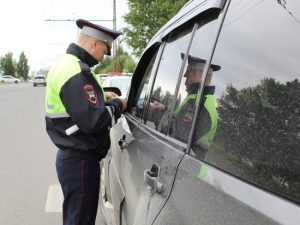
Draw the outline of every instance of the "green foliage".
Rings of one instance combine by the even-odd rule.
[[[138,57],[140,56],[147,44],[150,40],[161,27],[170,19],[175,15],[188,0],[152,0],[154,1],[146,0],[128,0],[129,9],[129,13],[123,17],[128,26],[124,30],[126,41],[133,49],[133,54]]]
[[[28,79],[29,71],[28,60],[25,55],[23,51],[22,51],[20,55],[19,60],[17,64],[17,73],[19,78],[21,78],[26,81]]]
[[[287,192],[284,185],[279,186],[274,184],[274,177],[280,178],[282,184],[287,183],[292,188],[300,188],[300,183],[291,183],[300,179],[298,171],[299,165],[299,153],[300,140],[299,129],[300,119],[299,115],[300,111],[300,84],[297,79],[284,83],[277,82],[272,78],[265,78],[259,85],[238,90],[232,85],[227,87],[226,91],[219,102],[218,111],[219,116],[218,129],[215,144],[225,151],[225,153],[237,162],[247,159],[253,164],[253,170],[247,170],[248,175],[254,180],[263,185],[267,182],[280,192]],[[299,193],[291,189],[289,194]],[[300,193],[299,195],[295,198],[300,199]],[[285,169],[289,168],[288,173]]]
[[[105,59],[103,61],[101,66],[97,65],[94,70],[94,71],[96,74],[107,73],[113,71],[112,58],[110,57],[105,57]]]
[[[1,57],[0,60],[1,69],[3,74],[6,75],[10,75],[18,77],[24,80],[26,80],[28,79],[29,71],[28,60],[23,51],[22,51],[19,57],[19,61],[17,63],[13,58],[13,53],[11,52],[6,53],[5,56]]]
[[[35,73],[38,74],[43,75],[47,76],[47,75],[49,71],[49,69],[46,69],[42,68],[40,69]]]
[[[125,73],[129,73],[134,72],[136,65],[136,63],[132,57],[120,47],[118,52],[119,56],[120,70],[121,71]]]
[[[5,56],[0,59],[0,62],[3,72],[4,75],[10,75],[14,76],[16,73],[16,63],[14,59],[13,61],[13,53],[11,52],[9,52],[5,54]]]
[[[134,72],[134,70],[136,66],[136,64],[132,57],[126,52],[124,52],[122,48],[119,48],[118,52],[117,50],[118,58],[117,58],[112,59],[111,57],[105,57],[101,66],[98,66],[98,64],[94,70],[94,72],[97,74],[113,72],[119,72],[130,73]],[[119,71],[114,71],[113,66],[113,60],[117,60],[117,61],[119,64]]]

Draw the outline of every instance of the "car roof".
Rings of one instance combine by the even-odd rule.
[[[190,1],[183,6],[180,11],[161,28],[153,37],[148,44],[144,51],[144,52],[151,47],[154,43],[158,42],[162,42],[162,39],[167,36],[170,32],[181,26],[195,17],[196,17],[203,12],[211,8],[222,9],[225,3],[225,0],[192,0],[194,1]]]
[[[105,78],[112,79],[131,79],[132,76],[109,76]]]

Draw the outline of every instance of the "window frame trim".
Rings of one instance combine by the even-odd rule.
[[[194,135],[197,123],[197,120],[200,114],[199,110],[200,108],[200,103],[204,96],[203,95],[204,89],[204,85],[207,79],[208,75],[209,66],[211,63],[219,38],[223,25],[226,16],[231,0],[227,0],[224,7],[220,12],[219,14],[219,18],[217,18],[217,23],[215,33],[213,36],[214,37],[214,41],[212,42],[212,46],[207,60],[204,67],[203,72],[203,77],[204,81],[202,82],[201,82],[195,104],[195,109],[196,113],[194,114],[191,129],[188,140],[187,145],[186,153],[190,155],[191,155],[192,148],[191,148],[193,136]]]

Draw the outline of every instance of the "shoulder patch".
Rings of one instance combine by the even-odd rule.
[[[96,92],[94,88],[91,84],[88,84],[83,87],[84,94],[86,98],[88,101],[89,102],[94,105],[98,103],[98,97]]]

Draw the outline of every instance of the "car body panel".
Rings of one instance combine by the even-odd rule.
[[[120,214],[115,214],[115,218],[116,224],[121,224],[118,218],[122,218],[122,224],[150,224],[163,206],[167,199],[172,187],[176,171],[177,166],[182,158],[183,154],[183,148],[181,151],[167,144],[161,149],[161,139],[141,126],[137,126],[128,115],[119,119],[118,124],[111,129],[111,136],[112,140],[119,140],[123,139],[123,135],[126,135],[125,139],[126,145],[122,151],[118,142],[112,142],[111,149],[111,153],[113,160],[110,164],[109,171],[114,170],[118,173],[106,180],[109,184],[109,191],[108,196],[115,195],[120,189],[124,191],[125,195],[123,204],[120,198],[115,199],[111,196],[111,203],[118,213],[120,208]],[[163,184],[163,191],[159,193],[149,187],[145,182],[145,171],[151,168],[154,163],[160,168],[158,180]],[[119,183],[116,184],[118,179]]]
[[[146,52],[148,48],[149,48],[156,42],[162,42],[162,39],[166,37],[170,32],[176,29],[186,23],[190,21],[194,18],[198,16],[202,13],[209,9],[213,9],[216,8],[220,9],[224,8],[225,0],[214,0],[210,1],[206,0],[202,0],[200,1],[190,1],[171,19],[158,31],[150,41],[145,49]]]
[[[286,224],[295,225],[299,223],[300,208],[295,204],[275,196],[244,181],[238,179],[203,162],[202,162],[187,154],[183,159],[178,170],[175,184],[171,196],[158,219],[154,224],[170,224],[174,225],[189,224],[250,224],[259,224],[263,225],[272,224]]]
[[[150,91],[156,78],[157,70],[168,35],[174,30],[191,22],[195,23],[195,18],[202,14],[206,16],[210,13],[210,9],[221,9],[217,28],[215,32],[215,44],[211,47],[209,57],[205,58],[209,63],[213,63],[216,44],[219,40],[219,36],[230,1],[190,1],[190,2],[153,37],[144,52],[133,76],[128,102],[128,110],[111,130],[111,155],[107,157],[110,163],[105,167],[109,172],[105,172],[105,180],[104,184],[108,199],[115,209],[113,224],[147,224],[151,225],[214,224],[298,224],[300,217],[299,199],[297,193],[293,193],[298,186],[297,180],[288,180],[277,175],[292,173],[298,177],[299,173],[295,166],[290,168],[280,167],[288,154],[281,159],[270,163],[262,161],[260,157],[264,156],[266,160],[279,152],[272,152],[273,148],[261,150],[262,154],[254,156],[250,152],[245,152],[244,148],[257,144],[243,142],[246,137],[235,140],[230,139],[226,142],[234,141],[246,145],[241,145],[240,149],[227,149],[223,146],[217,145],[210,149],[204,158],[197,156],[191,145],[191,139],[186,145],[167,134],[163,134],[148,126],[145,114],[140,118],[135,117],[131,112],[139,98],[137,92],[145,90],[141,88],[142,79],[154,53],[158,52],[153,68],[153,75],[149,81],[145,97],[141,99],[141,104],[151,100]],[[228,81],[222,80],[225,76],[232,77],[237,76],[230,66],[238,64],[239,58],[232,59],[226,55],[231,53],[225,45],[224,48],[217,61],[223,60],[221,71],[216,82],[218,101],[223,100],[223,104],[227,102],[220,98],[222,93],[218,89],[225,90],[227,82],[232,83],[240,92],[239,82],[245,78],[246,88],[254,89],[258,83],[250,85],[256,74],[260,75],[261,70],[248,76],[242,76]],[[239,46],[243,37],[253,44],[251,51],[246,51],[251,59],[239,67],[246,68],[247,75],[254,71],[251,61],[263,58],[267,64],[273,60],[274,56],[269,58],[261,54],[255,56],[252,52],[262,53],[258,50],[268,45],[254,45],[259,42],[259,37],[254,40],[248,34],[247,25],[232,31],[239,32],[241,38],[235,39],[229,36],[233,46],[240,50],[244,46]],[[153,166],[159,168],[159,181],[165,188],[162,193],[155,192],[144,182],[149,182],[145,177],[145,172]],[[247,6],[249,11],[240,11],[232,14],[237,18],[230,16],[231,21],[226,23],[226,29],[230,31],[229,25],[240,23],[249,16],[257,9],[253,2]],[[283,6],[281,13],[286,16],[284,21],[288,21],[295,26],[296,22],[285,10]],[[262,96],[259,102],[269,109],[278,109],[269,102],[263,102],[266,96]],[[289,141],[299,138],[299,129],[290,131]],[[293,100],[298,96],[291,87],[289,94],[289,99]],[[250,103],[241,111],[245,114],[254,107]],[[265,173],[265,168],[277,169],[274,174]],[[233,8],[244,7],[236,0]],[[202,73],[207,74],[209,66],[207,62]],[[244,155],[233,155],[237,150],[242,151]],[[263,4],[281,4],[278,2],[261,2]],[[291,109],[291,112],[298,115],[299,109]],[[288,75],[283,73],[285,79],[289,82]],[[198,52],[196,48],[189,51],[194,53]],[[286,64],[295,61],[286,59]],[[282,133],[286,135],[281,129],[275,127]],[[293,69],[298,67],[291,63]],[[272,66],[265,68],[268,72]],[[229,110],[232,103],[228,101]],[[272,144],[278,140],[271,139]],[[265,24],[270,22],[269,16]],[[216,109],[221,109],[221,103]],[[300,5],[294,0],[293,4]],[[203,85],[199,91],[203,92]],[[295,124],[299,122],[295,117]],[[247,155],[253,156],[250,160]],[[270,29],[267,25],[266,32]],[[292,75],[297,78],[297,73]],[[205,97],[201,96],[199,101]],[[286,45],[282,44],[278,48]]]

